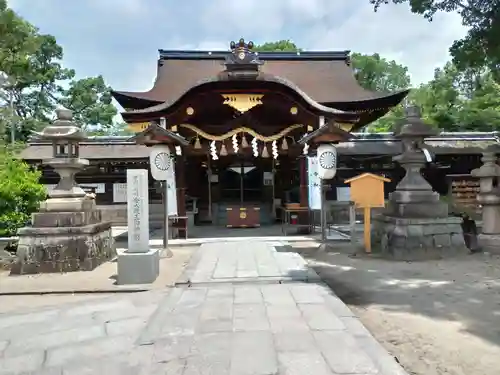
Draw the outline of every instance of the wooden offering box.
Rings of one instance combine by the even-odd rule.
[[[233,206],[226,207],[227,217],[227,228],[232,228],[260,227],[260,207],[256,206],[244,206],[237,205]]]

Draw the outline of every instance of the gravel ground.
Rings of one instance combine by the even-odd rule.
[[[394,262],[380,259],[351,257],[344,251],[327,253],[307,251],[303,253],[323,279],[352,309],[372,333],[405,368],[411,375],[498,375],[500,370],[500,257],[483,254],[470,255],[451,260],[420,262]]]

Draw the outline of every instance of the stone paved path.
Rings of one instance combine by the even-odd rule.
[[[301,282],[299,278],[289,279],[290,274],[311,275],[297,255],[276,252],[267,242],[253,242],[236,249],[223,244],[202,246],[188,271],[193,278],[189,286],[172,288],[165,291],[116,296],[34,310],[0,315],[0,374],[74,375],[89,374],[151,375],[156,374],[183,375],[305,375],[359,374],[404,375],[405,373],[375,340],[345,305],[322,284]],[[266,277],[284,278],[281,284],[275,279],[265,283],[260,279]],[[222,283],[219,279],[226,279],[232,282]]]
[[[283,281],[320,281],[319,277],[313,270],[309,269],[306,262],[299,254],[290,252],[277,252],[275,246],[283,246],[278,242],[267,242],[253,239],[246,242],[237,243],[231,242],[207,243],[203,244],[198,252],[192,256],[192,260],[186,271],[179,282],[196,284],[211,283],[274,282]]]

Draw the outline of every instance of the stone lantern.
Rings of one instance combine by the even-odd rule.
[[[60,177],[57,186],[49,192],[49,198],[41,203],[39,212],[32,214],[32,225],[18,230],[19,241],[17,253],[18,261],[11,269],[11,274],[30,274],[44,272],[63,272],[83,270],[91,270],[115,256],[115,249],[111,229],[111,223],[102,221],[101,211],[96,208],[95,199],[78,186],[75,181],[75,175],[89,164],[88,160],[79,158],[79,143],[86,138],[85,134],[72,120],[72,112],[66,109],[56,109],[57,120],[37,134],[40,139],[51,142],[53,154],[51,159],[45,160],[43,164],[51,166]]]
[[[51,166],[60,177],[59,184],[49,193],[49,197],[54,199],[61,198],[78,198],[86,196],[86,192],[75,183],[75,175],[82,170],[89,164],[88,160],[79,158],[79,143],[87,138],[85,134],[72,120],[72,111],[62,108],[56,110],[57,118],[52,125],[47,126],[40,133],[36,133],[40,139],[52,142],[52,158],[44,163]],[[63,202],[60,199],[55,201],[48,199],[42,206],[44,209],[51,210],[47,205],[54,204],[60,209]],[[88,203],[78,199],[72,200],[65,199],[64,203],[69,204]]]
[[[386,209],[383,214],[373,218],[373,232],[374,243],[380,243],[381,252],[390,257],[401,260],[413,260],[439,258],[468,251],[464,241],[460,218],[448,216],[448,204],[440,200],[439,194],[433,191],[430,185],[421,174],[421,170],[431,159],[430,152],[425,148],[424,139],[437,135],[437,131],[423,121],[418,107],[408,107],[406,111],[406,119],[396,127],[394,137],[400,141],[402,146],[402,153],[392,159],[405,169],[406,173],[397,186],[395,191],[390,194]]]
[[[390,195],[388,211],[393,216],[418,218],[435,217],[448,217],[448,207],[446,203],[440,201],[439,194],[433,191],[430,185],[421,174],[421,170],[428,161],[429,151],[425,148],[424,139],[433,136],[437,135],[437,131],[424,122],[421,118],[420,109],[415,106],[406,109],[406,119],[396,127],[394,137],[401,141],[403,152],[399,155],[394,157],[393,160],[400,164],[406,171],[405,175],[397,186],[395,191]]]
[[[481,233],[478,237],[480,246],[483,250],[496,253],[500,253],[500,189],[499,185],[500,179],[500,167],[497,163],[496,153],[498,150],[498,146],[489,146],[483,153],[482,160],[483,164],[480,168],[475,169],[471,172],[472,176],[480,178],[480,191],[477,197],[478,203],[482,205],[482,229]]]

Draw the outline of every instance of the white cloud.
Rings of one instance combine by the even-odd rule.
[[[149,14],[150,8],[144,5],[144,1],[138,0],[87,0],[90,7],[99,12],[108,12],[113,13],[114,17],[118,15],[123,16],[129,16],[134,18],[146,16]]]
[[[102,74],[115,89],[138,91],[150,88],[156,74],[157,49],[187,49],[226,50],[230,40],[236,40],[241,37],[259,43],[282,39],[290,39],[306,50],[348,49],[356,52],[371,53],[375,52],[408,66],[415,84],[431,79],[434,69],[449,60],[448,49],[453,41],[463,36],[465,32],[458,16],[454,14],[439,14],[431,24],[420,16],[411,14],[407,4],[383,6],[376,14],[368,0],[271,0],[264,1],[246,0],[192,0],[181,2],[177,0],[91,0],[84,2],[69,2],[65,0],[44,0],[42,13],[40,6],[34,6],[32,0],[16,0],[12,5],[23,16],[46,32],[56,36],[65,49],[65,64],[74,67],[81,76]]]
[[[414,85],[432,79],[434,68],[442,65],[449,60],[448,50],[453,41],[463,36],[467,30],[462,26],[460,17],[455,14],[437,14],[433,22],[429,22],[422,17],[409,12],[407,4],[382,7],[376,14],[370,7],[359,7],[357,11],[352,13],[350,17],[337,27],[319,27],[309,33],[317,42],[311,41],[311,48],[342,49],[348,49],[363,53],[372,53],[377,52],[386,58],[393,59],[404,65],[408,66]]]

